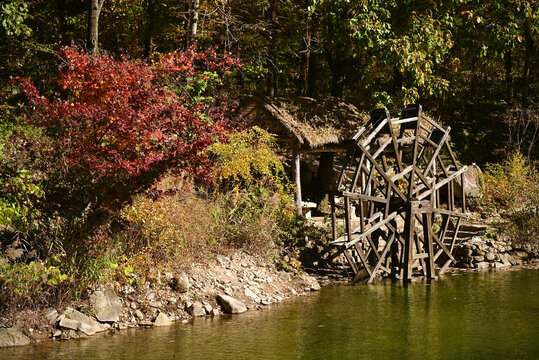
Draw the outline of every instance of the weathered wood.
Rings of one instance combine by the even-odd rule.
[[[297,211],[300,216],[302,215],[302,205],[301,182],[301,172],[299,144],[298,143],[294,150],[294,155],[293,153],[294,161],[294,176],[296,188],[296,203]]]
[[[346,232],[340,236],[335,231],[331,244],[344,249],[354,271],[353,281],[365,280],[370,284],[379,275],[390,274],[409,282],[415,273],[431,279],[436,277],[436,266],[441,265],[440,274],[455,260],[452,254],[456,241],[461,219],[466,217],[466,198],[462,203],[462,210],[455,207],[454,200],[455,196],[453,182],[458,178],[462,179],[466,166],[460,167],[449,145],[450,128],[445,128],[423,115],[422,107],[403,109],[401,118],[392,118],[390,112],[385,112],[385,118],[375,116],[354,135],[355,147],[348,152],[335,190],[331,196],[344,196]],[[352,199],[359,202],[359,225],[352,229],[350,212]],[[432,228],[435,215],[442,215],[441,231],[435,233]],[[455,232],[448,243],[446,239],[449,225],[456,218]],[[447,185],[447,208],[442,207],[441,189]],[[404,219],[404,231],[397,228],[397,217]],[[383,249],[379,250],[377,238],[386,240]],[[447,152],[452,163],[448,167],[445,163]],[[332,223],[336,224],[336,217],[332,215]],[[442,253],[444,263],[439,265]],[[332,205],[333,213],[336,206]]]

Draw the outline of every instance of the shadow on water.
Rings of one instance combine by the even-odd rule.
[[[102,334],[90,338],[63,342],[50,342],[12,349],[0,349],[0,359],[212,359],[217,358],[230,359],[539,359],[539,327],[536,318],[539,313],[539,270],[526,270],[513,272],[469,274],[449,277],[431,283],[421,282],[404,286],[400,283],[388,283],[364,286],[329,286],[316,294],[292,300],[263,311],[254,311],[238,316],[222,316],[215,318],[197,319],[189,324],[177,324],[167,328],[138,329]]]

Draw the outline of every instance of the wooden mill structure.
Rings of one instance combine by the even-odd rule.
[[[340,170],[337,174],[329,198],[332,211],[333,239],[331,244],[341,249],[353,272],[353,281],[371,282],[378,276],[390,276],[408,281],[416,274],[432,279],[445,272],[454,259],[453,252],[461,220],[465,216],[466,200],[463,191],[456,197],[456,182],[464,183],[463,174],[468,167],[459,165],[450,145],[450,127],[444,127],[423,114],[420,106],[410,106],[398,112],[381,111],[373,112],[371,118],[350,140],[349,149]],[[339,224],[342,213],[344,207],[344,226]]]

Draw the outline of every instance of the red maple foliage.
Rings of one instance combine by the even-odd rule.
[[[214,50],[198,51],[194,48],[165,55],[154,64],[122,58],[118,60],[106,54],[88,54],[75,47],[63,47],[57,54],[61,62],[56,80],[64,95],[50,99],[43,97],[29,79],[18,79],[33,108],[27,120],[42,129],[52,140],[54,145],[47,155],[53,170],[48,170],[46,188],[48,202],[63,212],[79,213],[89,207],[103,209],[116,208],[150,183],[160,174],[171,168],[178,169],[195,176],[208,178],[208,162],[202,151],[229,131],[229,103],[219,92],[221,75],[227,70],[241,65],[237,59],[219,57]]]

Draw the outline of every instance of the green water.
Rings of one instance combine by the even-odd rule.
[[[186,324],[178,324],[171,327],[111,332],[80,340],[50,342],[12,349],[0,349],[0,359],[250,359],[539,359],[539,270],[524,270],[520,271],[449,276],[432,284],[414,283],[405,288],[400,283],[365,286],[330,286],[318,293],[290,300],[263,311],[253,311],[241,315],[202,319]]]

